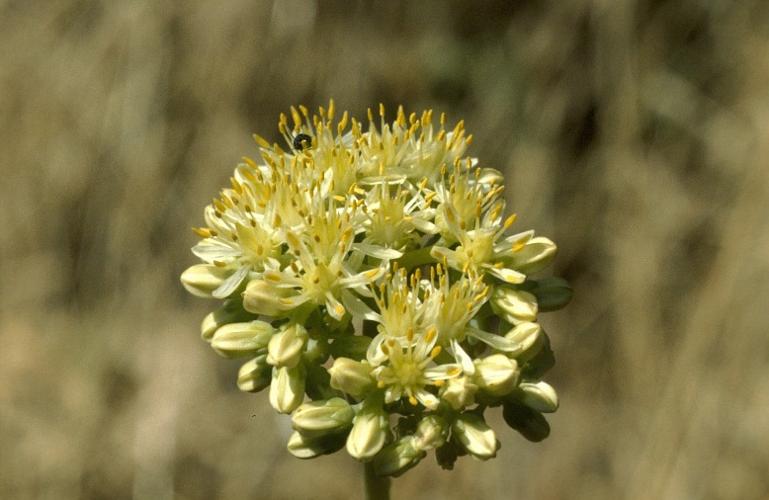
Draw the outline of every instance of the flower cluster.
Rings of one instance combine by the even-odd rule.
[[[557,393],[541,378],[554,363],[547,336],[537,322],[538,313],[564,307],[572,293],[563,279],[531,277],[550,263],[557,249],[552,241],[528,231],[509,233],[516,215],[504,216],[503,174],[464,154],[473,137],[466,135],[462,121],[449,129],[443,114],[435,125],[432,111],[407,115],[400,107],[390,123],[381,105],[377,117],[370,109],[367,125],[345,114],[336,122],[333,102],[312,115],[302,106],[280,117],[278,127],[287,144],[283,147],[256,136],[260,160],[245,158],[236,168],[230,184],[205,210],[205,226],[194,230],[202,239],[191,251],[204,262],[184,271],[181,281],[193,295],[222,300],[221,306],[203,319],[202,336],[221,356],[250,358],[241,367],[236,384],[243,391],[256,392],[269,387],[269,402],[277,412],[291,415],[294,431],[287,445],[290,452],[300,458],[311,458],[345,448],[354,458],[372,463],[377,475],[399,475],[420,461],[432,449],[440,465],[451,469],[457,457],[468,454],[483,460],[494,457],[500,445],[495,433],[483,419],[486,408],[501,406],[506,423],[534,442],[548,436],[549,426],[541,414],[557,410]]]

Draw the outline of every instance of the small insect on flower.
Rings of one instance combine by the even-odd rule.
[[[310,147],[312,142],[312,138],[307,134],[301,133],[296,135],[293,139],[292,144],[294,149],[298,151],[302,151]]]
[[[283,148],[255,134],[260,159],[243,158],[229,183],[203,212],[206,226],[195,230],[202,240],[192,250],[203,262],[192,266],[180,276],[185,288],[197,296],[223,301],[203,321],[200,334],[220,356],[244,359],[235,383],[242,392],[269,390],[269,402],[278,413],[291,414],[294,433],[286,445],[290,453],[305,460],[344,449],[379,475],[400,475],[434,450],[440,466],[450,469],[459,456],[469,454],[484,461],[495,456],[500,443],[482,414],[502,405],[504,421],[528,439],[538,442],[550,432],[543,414],[555,411],[559,404],[555,390],[541,379],[554,361],[548,337],[537,323],[538,314],[565,306],[572,291],[562,279],[536,276],[555,258],[555,243],[530,231],[508,234],[516,216],[505,217],[507,203],[503,193],[504,174],[465,154],[473,136],[466,135],[462,120],[450,128],[443,113],[435,125],[432,110],[407,114],[401,107],[388,123],[383,105],[361,122],[345,112],[336,122],[334,103],[314,114],[304,106],[293,107],[277,121]]]

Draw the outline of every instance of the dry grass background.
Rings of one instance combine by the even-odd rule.
[[[355,498],[360,490],[358,465],[343,455],[299,462],[284,451],[286,421],[274,417],[264,395],[243,395],[233,387],[237,364],[218,358],[198,337],[198,324],[210,304],[185,296],[177,277],[194,259],[189,252],[204,205],[224,183],[241,155],[255,153],[251,131],[274,137],[277,114],[296,102],[316,106],[330,98],[359,116],[380,101],[417,110],[430,106],[464,120],[476,139],[471,152],[507,173],[509,201],[522,222],[560,243],[556,272],[572,281],[577,296],[568,309],[545,317],[559,361],[550,378],[563,397],[549,440],[534,446],[495,421],[504,445],[497,459],[484,464],[464,458],[453,473],[442,472],[429,459],[395,483],[396,498],[769,499],[769,4],[762,0],[595,0],[462,2],[224,1],[0,1],[0,498],[127,498]]]

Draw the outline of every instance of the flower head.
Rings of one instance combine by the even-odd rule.
[[[441,465],[449,469],[459,455],[469,453],[480,459],[493,458],[500,443],[483,418],[485,409],[503,405],[505,421],[529,439],[540,440],[548,428],[541,413],[555,411],[558,405],[557,393],[540,378],[553,363],[548,338],[537,323],[537,314],[564,306],[572,294],[566,283],[556,278],[535,279],[534,275],[552,262],[556,245],[530,231],[508,234],[517,217],[506,214],[502,174],[465,154],[472,139],[460,121],[451,127],[442,113],[436,122],[432,110],[407,114],[401,106],[389,122],[383,105],[361,122],[345,112],[338,118],[333,102],[314,113],[301,105],[278,117],[278,130],[286,144],[280,146],[255,134],[259,158],[242,158],[227,186],[203,212],[204,226],[193,230],[201,238],[192,251],[202,262],[187,269],[180,277],[186,289],[198,296],[225,301],[203,320],[201,335],[219,353],[229,358],[248,357],[238,374],[237,387],[250,393],[269,388],[269,402],[278,412],[291,414],[295,431],[288,443],[289,452],[303,459],[345,449],[358,460],[371,460],[379,474],[400,475],[434,449]]]

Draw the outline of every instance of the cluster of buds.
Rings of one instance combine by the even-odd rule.
[[[279,118],[279,130],[287,142],[284,148],[255,135],[261,159],[244,158],[235,171],[230,184],[204,211],[206,226],[194,230],[202,239],[191,251],[204,262],[184,271],[180,280],[191,294],[223,302],[202,321],[202,336],[221,356],[248,358],[239,371],[237,385],[242,391],[257,392],[269,387],[269,402],[276,411],[291,416],[294,431],[287,449],[298,458],[312,458],[345,448],[355,459],[372,463],[376,474],[396,476],[413,467],[432,449],[442,467],[452,468],[457,457],[468,454],[482,460],[494,457],[500,445],[495,432],[483,419],[486,409],[501,406],[505,422],[529,440],[538,441],[549,435],[549,426],[541,414],[555,411],[559,403],[554,389],[541,379],[554,362],[548,338],[537,321],[538,313],[562,308],[572,296],[569,286],[560,278],[531,278],[550,263],[557,249],[552,241],[528,231],[509,234],[516,215],[504,217],[503,174],[464,154],[473,137],[466,135],[462,121],[448,129],[443,114],[435,126],[432,111],[407,115],[400,107],[391,123],[380,105],[378,120],[370,109],[367,126],[345,113],[336,122],[333,102],[312,115],[302,106]]]

